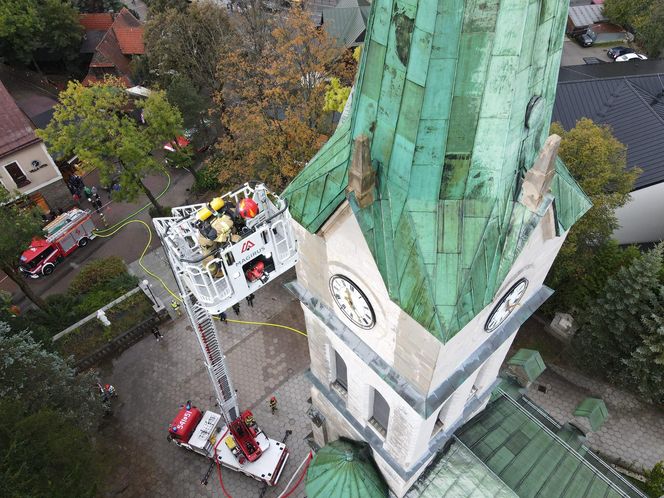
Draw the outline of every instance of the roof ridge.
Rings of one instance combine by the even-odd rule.
[[[663,126],[664,124],[664,119],[653,109],[652,105],[647,102],[646,101],[632,83],[628,81],[625,82],[630,89],[637,97],[639,99],[643,102],[651,113]]]

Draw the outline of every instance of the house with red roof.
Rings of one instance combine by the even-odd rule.
[[[36,136],[32,123],[20,109],[2,82],[0,82],[0,185],[11,193],[25,196],[31,204],[38,206],[45,213],[67,207],[72,203],[71,194],[63,181],[61,172],[48,152],[43,141]]]
[[[79,21],[86,31],[80,53],[91,57],[88,72],[83,81],[84,86],[102,80],[106,77],[113,76],[120,78],[128,87],[132,86],[131,75],[131,60],[135,56],[144,54],[145,50],[143,39],[144,23],[137,19],[127,8],[123,8],[119,13],[105,13],[81,14]]]

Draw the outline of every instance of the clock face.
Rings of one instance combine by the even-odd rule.
[[[371,329],[375,324],[375,314],[371,305],[367,297],[351,280],[344,276],[340,275],[333,275],[330,280],[330,290],[334,300],[345,316],[354,324],[363,329]]]
[[[492,332],[502,324],[518,306],[526,291],[528,284],[528,279],[522,278],[509,289],[500,300],[489,316],[484,327],[486,332]]]

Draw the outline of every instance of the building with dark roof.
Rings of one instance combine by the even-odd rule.
[[[609,125],[615,137],[627,147],[627,168],[639,167],[642,171],[635,183],[632,199],[616,213],[621,226],[614,236],[622,243],[647,243],[664,239],[664,219],[658,214],[664,212],[664,123],[664,60],[646,60],[632,63],[617,63],[561,67],[552,120],[559,122],[568,130],[574,127],[576,122],[583,117],[588,118],[599,124]]]
[[[63,181],[60,171],[49,154],[42,140],[35,135],[33,125],[25,114],[20,110],[15,100],[0,81],[0,185],[11,193],[25,196],[45,213],[60,207],[65,208],[71,203],[70,193]]]
[[[120,78],[127,87],[132,86],[131,73],[131,61],[134,56],[144,54],[145,50],[143,36],[144,25],[127,8],[123,8],[118,14],[82,14],[79,21],[85,28],[85,36],[80,50],[82,54],[91,54],[88,73],[84,79],[82,84],[89,84],[97,81],[101,81],[108,76],[114,76]]]
[[[364,42],[364,38],[371,6],[370,2],[366,0],[340,0],[336,7],[323,9],[322,14],[322,26],[330,36],[348,48],[359,46]]]

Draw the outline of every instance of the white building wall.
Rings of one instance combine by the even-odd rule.
[[[612,235],[622,244],[657,242],[664,239],[664,182],[649,187],[637,190],[631,193],[631,199],[623,206],[615,211],[620,226]]]
[[[526,277],[529,283],[524,302],[539,290],[565,238],[552,236],[554,219],[552,208],[533,232],[492,303],[444,345],[392,302],[359,226],[348,204],[344,203],[316,235],[311,234],[295,223],[301,257],[297,265],[298,281],[303,287],[316,295],[359,338],[423,394],[427,395],[453,373],[490,335],[484,331],[484,324],[496,302],[519,278]],[[474,384],[478,387],[478,394],[489,387],[495,378],[514,337],[502,344],[447,400],[440,411],[436,410],[426,419],[413,410],[376,372],[305,306],[303,306],[308,331],[312,374],[330,390],[335,378],[334,351],[347,363],[348,391],[345,397],[347,409],[360,426],[373,430],[368,421],[372,414],[373,389],[378,390],[390,407],[390,418],[383,448],[404,468],[409,469],[427,452],[437,417],[449,428],[461,418]],[[368,331],[357,327],[338,309],[331,296],[328,285],[330,277],[335,274],[345,275],[358,285],[371,302],[376,316],[376,325]],[[314,406],[325,415],[328,441],[341,436],[362,437],[338,412],[324,396],[314,388],[312,398]],[[394,492],[400,496],[417,476],[405,483],[375,452],[377,462]]]
[[[491,335],[484,331],[484,325],[497,301],[510,287],[520,279],[524,277],[528,279],[529,283],[526,293],[521,302],[525,302],[540,289],[549,270],[567,234],[545,240],[545,234],[549,232],[546,223],[553,223],[552,208],[549,208],[549,213],[533,232],[496,295],[493,302],[486,307],[449,341],[440,348],[436,369],[431,384],[434,388],[451,375],[463,361],[471,355]]]
[[[4,156],[0,160],[0,182],[5,188],[11,192],[17,191],[25,195],[33,192],[62,178],[62,175],[49,154],[43,142],[38,142],[25,148]],[[22,171],[31,183],[19,189],[16,184],[4,167],[14,162],[17,162]],[[30,173],[33,161],[37,161],[40,164],[46,164],[46,166]]]

